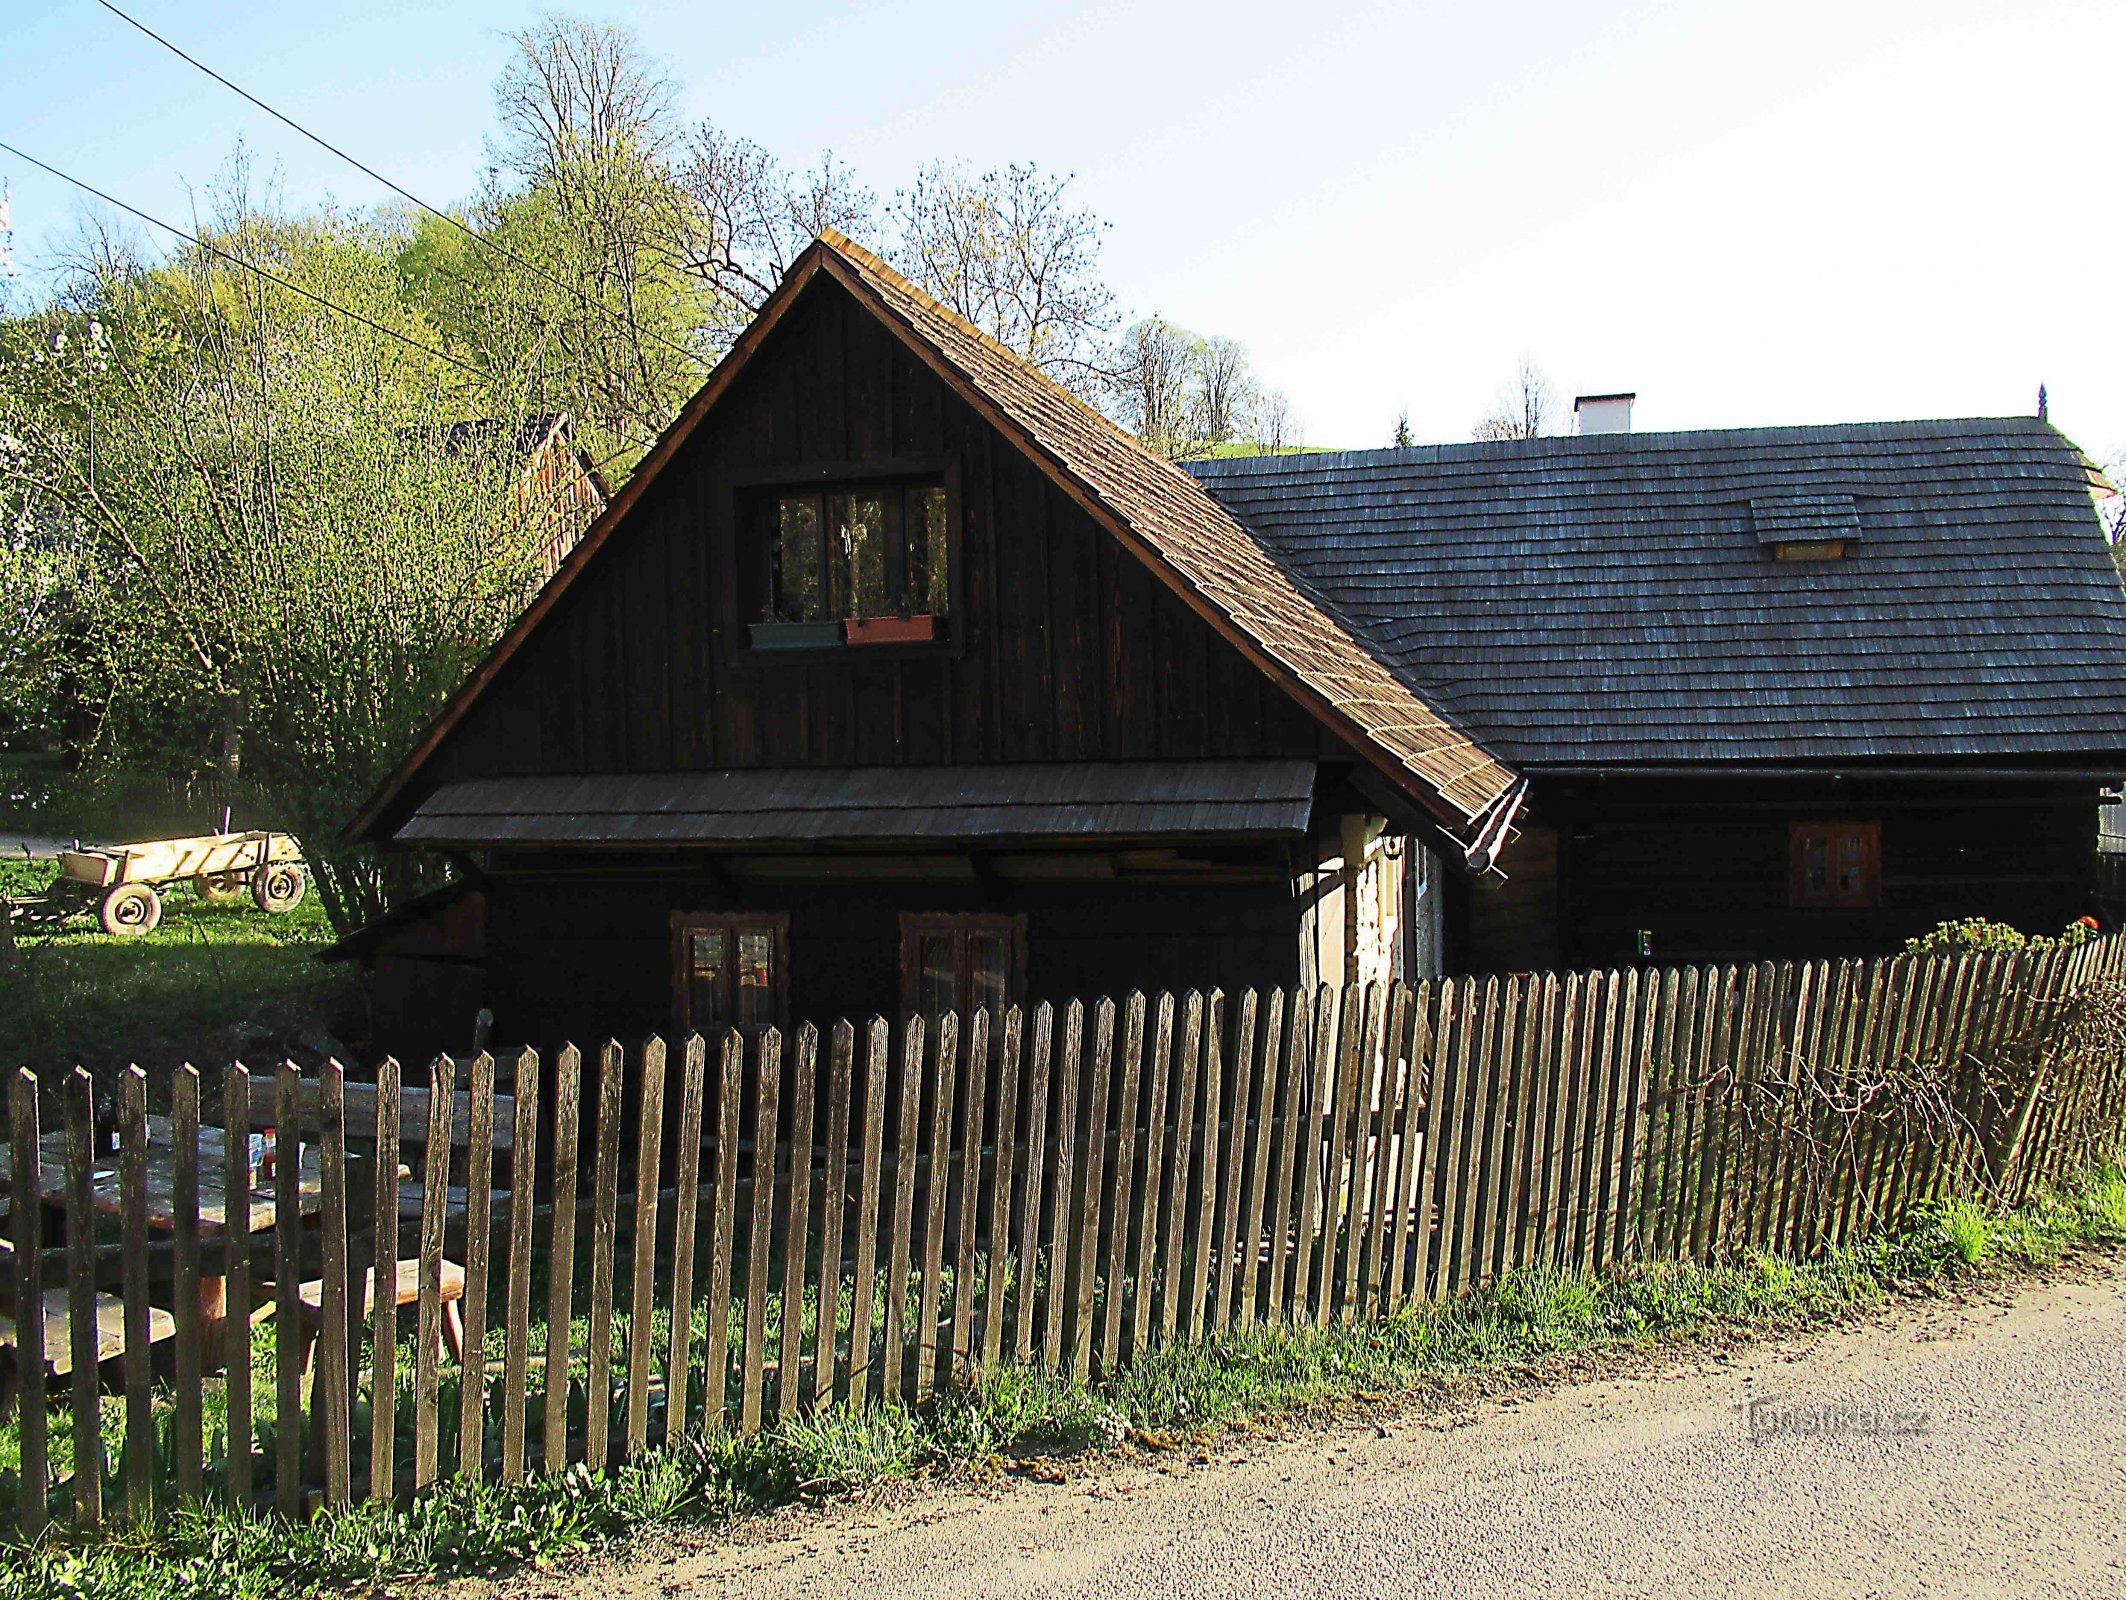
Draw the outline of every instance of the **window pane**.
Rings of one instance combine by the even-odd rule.
[[[1865,835],[1858,832],[1850,832],[1841,835],[1838,841],[1839,848],[1838,891],[1842,896],[1855,897],[1863,895],[1868,867],[1869,841]]]
[[[692,1028],[703,1029],[727,1023],[724,996],[728,961],[728,935],[723,929],[695,931],[690,935],[688,945],[688,1021]]]
[[[825,616],[820,573],[820,505],[816,497],[786,497],[778,501],[774,560],[772,605],[774,621],[819,621]]]
[[[1829,841],[1821,835],[1807,835],[1803,841],[1803,863],[1802,880],[1804,891],[1812,897],[1827,894],[1830,885]]]
[[[775,1021],[774,935],[767,931],[747,930],[738,934],[736,1021],[742,1026],[765,1026]]]
[[[832,494],[825,497],[829,527],[834,616],[861,618],[890,614],[893,608],[886,584],[883,504],[876,494]]]
[[[908,492],[905,523],[907,543],[908,609],[913,613],[947,614],[949,607],[949,557],[945,490],[940,486],[915,487]]]
[[[969,936],[970,1009],[985,1007],[989,1009],[993,1022],[1000,1016],[1008,995],[1009,977],[1009,942],[1005,935],[979,933]]]
[[[955,939],[949,934],[923,936],[919,939],[916,1002],[918,1011],[926,1016],[957,1008],[956,984]]]

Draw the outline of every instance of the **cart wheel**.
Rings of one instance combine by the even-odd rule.
[[[292,910],[304,897],[307,886],[305,875],[300,867],[291,863],[274,863],[261,868],[252,878],[251,890],[253,898],[260,910],[271,915]]]
[[[117,937],[135,937],[152,932],[159,924],[162,912],[161,900],[152,886],[140,882],[116,886],[103,896],[98,909],[99,924],[107,934]]]
[[[206,903],[223,903],[237,898],[245,888],[247,875],[241,872],[202,872],[195,875],[192,881],[198,898]]]

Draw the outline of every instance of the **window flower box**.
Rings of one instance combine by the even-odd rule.
[[[883,616],[848,619],[844,625],[847,642],[852,645],[896,643],[932,643],[940,637],[940,618],[937,614],[925,613],[909,616]]]
[[[840,623],[835,621],[764,621],[748,624],[748,637],[751,647],[757,650],[783,650],[839,647],[842,642]]]

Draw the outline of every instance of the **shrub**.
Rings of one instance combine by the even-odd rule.
[[[2054,936],[2026,935],[2010,925],[1978,917],[1942,921],[1926,933],[1905,941],[1905,953],[1915,955],[1949,954],[2027,949],[2038,950],[2078,945],[2096,936],[2099,930],[2094,918],[2081,917]]]

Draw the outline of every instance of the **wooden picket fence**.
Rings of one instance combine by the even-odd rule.
[[[2116,936],[2061,950],[1818,963],[1526,975],[1339,990],[1162,995],[957,1017],[663,1043],[434,1064],[410,1086],[387,1060],[373,1090],[322,1070],[230,1071],[211,1099],[228,1130],[255,1126],[267,1104],[283,1141],[272,1226],[250,1240],[201,1199],[202,1081],[188,1068],[165,1083],[167,1123],[150,1120],[150,1084],[134,1071],[118,1097],[115,1156],[102,1152],[88,1077],[11,1083],[11,1195],[35,1192],[42,1141],[63,1133],[63,1206],[12,1205],[14,1306],[57,1292],[74,1373],[96,1371],[114,1290],[122,1348],[98,1385],[18,1363],[16,1522],[33,1535],[51,1510],[91,1528],[111,1495],[134,1521],[181,1497],[218,1496],[282,1511],[410,1494],[450,1473],[511,1479],[581,1461],[599,1467],[705,1427],[750,1431],[821,1408],[910,1401],[1007,1361],[1098,1377],[1154,1346],[1269,1323],[1374,1317],[1530,1266],[1592,1272],[1626,1260],[1815,1251],[1898,1221],[1931,1198],[1969,1186],[2012,1195],[2084,1164],[2121,1129],[2126,1055],[2073,1018],[2126,964]],[[444,1353],[446,1260],[463,1257],[463,1359]],[[402,1258],[418,1263],[418,1299],[360,1305],[366,1272],[392,1284]],[[122,1204],[100,1229],[65,1225],[92,1212],[91,1185],[115,1161]],[[240,1138],[228,1139],[225,1193],[249,1188]],[[300,1130],[317,1163],[312,1197],[289,1130]]]

